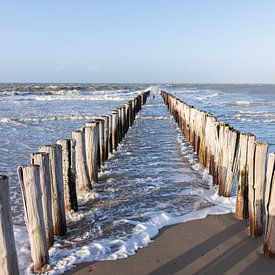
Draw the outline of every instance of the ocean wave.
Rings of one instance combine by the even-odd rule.
[[[93,119],[96,117],[91,115],[72,114],[74,115],[66,114],[60,114],[62,115],[57,115],[53,116],[53,115],[45,117],[26,117],[13,119],[13,118],[4,117],[0,117],[0,124],[7,124],[20,125],[25,124],[29,122],[42,122],[60,120],[68,121],[79,120],[88,120]]]
[[[243,122],[247,122],[260,123],[272,124],[275,123],[275,119],[264,119],[260,120],[258,119],[244,118],[240,117],[236,117],[236,119]]]
[[[275,103],[271,102],[260,102],[244,101],[237,101],[233,102],[226,102],[222,103],[225,105],[232,106],[255,106],[262,107],[260,106],[265,107],[275,107]]]
[[[215,93],[203,96],[198,96],[195,98],[201,101],[205,100],[206,99],[220,96],[220,93],[218,92]]]
[[[20,125],[23,123],[21,123],[18,121],[17,121],[14,119],[6,117],[0,117],[0,124],[9,124],[16,125]]]
[[[234,118],[237,118],[238,119],[242,117],[275,117],[275,112],[271,111],[244,111],[238,110],[236,114],[235,113]]]

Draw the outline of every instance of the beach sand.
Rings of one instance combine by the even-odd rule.
[[[160,233],[153,242],[148,247],[138,250],[136,254],[127,258],[114,261],[105,261],[92,263],[81,264],[65,274],[72,274],[82,275],[89,274],[123,274],[127,275],[134,274],[213,274],[275,274],[275,259],[265,258],[262,254],[262,238],[254,239],[250,238],[247,233],[247,221],[240,221],[235,218],[233,214],[228,214],[224,215],[213,215],[201,220],[197,220],[188,222],[165,228]]]

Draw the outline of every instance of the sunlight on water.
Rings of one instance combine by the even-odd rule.
[[[101,170],[98,184],[94,185],[93,194],[94,200],[83,199],[79,212],[68,217],[69,230],[66,238],[59,238],[50,252],[52,273],[59,273],[80,262],[119,258],[134,254],[136,249],[147,245],[163,226],[203,217],[210,213],[215,214],[232,212],[234,208],[234,198],[228,199],[218,197],[215,190],[211,185],[211,178],[198,163],[191,147],[184,140],[179,129],[160,98],[158,89],[155,89],[155,99],[151,96],[137,118],[134,125],[129,131],[118,150]],[[25,229],[23,225],[23,214],[19,186],[16,174],[16,165],[28,163],[28,155],[41,145],[50,143],[62,138],[69,138],[71,132],[83,125],[85,121],[96,115],[107,114],[118,105],[130,99],[145,87],[118,87],[110,89],[104,85],[104,89],[91,91],[91,88],[57,90],[50,93],[46,89],[35,94],[26,92],[2,91],[0,119],[1,139],[1,172],[7,172],[10,178],[14,220],[18,224],[15,228],[21,270],[24,274],[31,262]],[[256,87],[245,88],[233,86],[231,93],[230,86],[212,87],[170,85],[167,90],[200,108],[216,114],[220,119],[232,123],[236,128],[256,133],[260,137],[274,143],[274,123],[262,120],[272,120],[274,109],[271,105],[275,102],[273,93],[268,92],[266,97],[255,92]],[[236,104],[238,98],[248,102],[257,102],[257,104]],[[243,123],[242,119],[252,119],[253,122]],[[94,92],[97,100],[91,100]],[[261,126],[255,125],[259,119]],[[241,97],[237,94],[243,93]]]

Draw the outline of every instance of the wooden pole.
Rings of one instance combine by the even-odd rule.
[[[53,224],[52,215],[52,203],[51,186],[50,171],[50,167],[49,154],[41,152],[37,152],[39,153],[34,153],[30,155],[31,160],[31,164],[38,165],[39,165],[40,181],[40,186],[42,197],[42,205],[43,215],[46,233],[47,242],[49,247],[53,246],[54,240]]]
[[[119,111],[116,110],[112,111],[112,146],[113,151],[116,151],[118,146],[118,112]]]
[[[120,108],[121,112],[121,135],[122,135],[121,140],[122,142],[122,140],[125,136],[125,131],[126,133],[125,128],[125,106],[121,106]]]
[[[34,272],[41,272],[44,266],[48,263],[49,257],[46,236],[45,226],[43,218],[42,199],[40,180],[39,165],[30,165],[23,167],[22,166],[18,168],[18,173],[20,181],[25,213],[25,220],[28,232],[30,242],[32,261],[33,259],[33,268]]]
[[[108,150],[109,154],[112,154],[113,152],[112,137],[112,116],[110,113],[108,116],[109,125],[108,134]]]
[[[103,116],[104,121],[105,119],[104,132],[104,145],[105,157],[105,161],[107,161],[109,156],[109,138],[108,140],[109,136],[109,117],[107,116]]]
[[[12,220],[11,212],[10,195],[8,177],[4,175],[0,175],[0,207],[1,205],[0,212],[0,252],[1,250],[0,258],[0,269],[2,275],[19,275],[19,272],[17,256],[15,244],[14,234]]]
[[[131,114],[130,125],[132,128],[135,118],[135,101],[134,100],[130,100],[130,103],[129,101],[131,108]]]
[[[91,189],[91,185],[88,174],[87,161],[86,157],[85,142],[85,136],[83,130],[80,130],[72,132],[72,137],[76,142],[75,150],[76,166],[76,181],[77,189],[80,191],[87,191]]]
[[[269,156],[267,168],[266,179],[265,203],[266,223],[265,230],[264,243],[263,247],[264,255],[270,257],[275,257],[275,153],[271,153]]]
[[[118,117],[118,142],[119,144],[122,140],[122,109],[121,107],[117,107]]]
[[[132,105],[132,101],[130,101],[132,100],[128,101],[129,111],[129,127],[132,127],[132,120],[133,112]]]
[[[231,127],[226,127],[225,138],[223,145],[224,147],[223,152],[224,152],[223,156],[221,173],[223,174],[222,177],[222,182],[220,182],[219,189],[219,194],[225,197],[230,197],[231,195],[233,185],[235,176],[236,176],[237,158],[239,146],[239,132],[234,129]]]
[[[105,121],[106,120],[98,118],[94,121],[98,122],[99,132],[99,148],[100,162],[100,166],[104,164],[105,160],[105,142],[104,144]]]
[[[108,148],[109,150],[109,139],[108,141],[109,133],[109,116],[102,116],[98,118],[103,122],[103,128],[102,130],[103,132],[101,137],[101,131],[100,134],[100,138],[102,138],[102,146],[103,146],[102,150],[104,162],[108,160],[109,153]]]
[[[245,134],[240,134],[240,147],[238,157],[238,182],[236,196],[236,209],[235,216],[239,219],[246,219],[249,217],[248,204],[248,142],[250,138],[250,142],[254,142],[256,138],[252,134],[248,134],[244,133]]]
[[[94,183],[98,181],[98,167],[97,163],[98,159],[99,136],[99,134],[98,129],[99,131],[98,124],[95,122],[88,122],[87,124],[86,122],[85,132],[86,150],[86,154],[88,167],[89,177],[90,181]]]
[[[249,235],[254,238],[262,235],[263,231],[263,213],[264,209],[263,202],[263,191],[265,182],[266,160],[268,147],[268,143],[264,143],[254,142],[252,144],[249,140],[248,149],[248,163],[249,171],[248,169],[249,189]]]
[[[61,236],[66,234],[67,230],[65,213],[64,200],[64,195],[63,178],[62,171],[63,173],[62,164],[62,146],[55,144],[51,145],[41,146],[39,149],[40,152],[44,152],[49,154],[50,166],[51,185],[52,205],[52,213],[53,225],[54,235]]]
[[[62,149],[62,162],[63,176],[64,194],[64,198],[65,210],[69,212],[73,211],[77,212],[78,210],[78,205],[76,189],[76,174],[75,151],[75,147],[76,143],[75,140],[67,139],[65,140],[59,140],[58,139],[57,144],[61,145]]]

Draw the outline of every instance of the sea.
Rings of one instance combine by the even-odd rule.
[[[131,99],[141,92],[150,89],[151,95],[117,150],[101,169],[98,182],[90,193],[79,195],[79,212],[67,214],[68,234],[64,237],[56,237],[54,246],[50,250],[50,262],[46,274],[60,274],[80,263],[125,258],[151,243],[163,227],[205,217],[210,214],[222,214],[234,212],[235,204],[235,196],[228,198],[222,198],[217,195],[216,187],[212,185],[212,179],[198,162],[197,157],[192,148],[186,141],[160,97],[161,89],[173,94],[198,108],[214,114],[218,120],[226,122],[241,132],[256,134],[257,140],[270,143],[269,152],[275,152],[275,85],[205,84],[91,84],[65,83],[61,84],[49,83],[1,83],[0,88],[0,173],[9,176],[12,211],[18,258],[21,274],[32,274],[30,249],[25,223],[20,187],[16,171],[18,166],[29,164],[29,154],[37,151],[39,146],[54,143],[58,140],[71,138],[71,132],[80,128],[88,121],[98,116],[111,113],[115,108]]]

